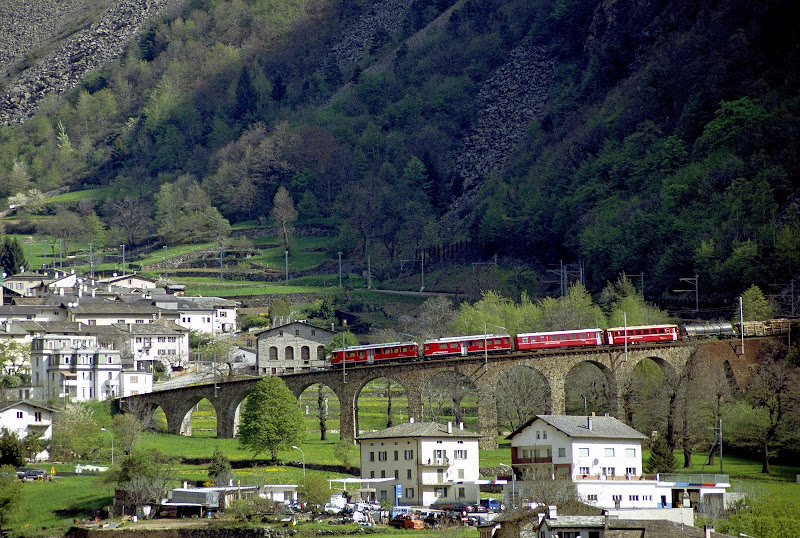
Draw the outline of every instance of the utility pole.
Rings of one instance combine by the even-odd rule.
[[[124,244],[121,245],[122,251],[122,274],[124,275],[126,274],[125,267],[125,251],[126,245]]]
[[[220,272],[220,281],[223,281],[223,250],[221,245],[219,251]]]
[[[92,243],[88,243],[90,255],[89,254],[90,270],[90,278],[94,279],[93,268],[93,245]]]
[[[339,268],[339,285],[341,288],[342,284],[342,252],[340,251],[338,252]]]
[[[288,286],[289,279],[288,276],[288,259],[289,251],[285,249],[285,285]]]
[[[168,253],[168,248],[166,245],[163,247],[164,251],[164,281],[168,280],[168,267],[167,263]]]

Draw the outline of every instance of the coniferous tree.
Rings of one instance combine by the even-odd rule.
[[[0,465],[11,465],[17,467],[25,466],[25,450],[24,445],[16,433],[4,427],[0,436]]]
[[[229,458],[223,453],[219,447],[216,447],[212,455],[208,470],[209,479],[216,485],[227,485],[233,477]]]
[[[675,471],[677,464],[674,454],[668,443],[666,437],[662,435],[658,435],[653,441],[651,448],[651,455],[647,465],[647,471],[651,473],[670,473]]]

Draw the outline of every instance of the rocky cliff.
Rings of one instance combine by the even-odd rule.
[[[51,95],[63,93],[78,84],[88,72],[118,58],[129,41],[137,36],[153,18],[169,7],[180,5],[184,0],[107,0],[101,3],[84,0],[4,0],[0,6],[0,70],[2,94],[0,98],[0,124],[23,122],[33,114],[42,100]]]

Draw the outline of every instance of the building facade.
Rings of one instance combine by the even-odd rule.
[[[375,501],[386,500],[403,505],[426,506],[460,503],[477,503],[479,499],[479,442],[480,435],[463,429],[463,424],[453,428],[452,422],[445,425],[434,422],[416,422],[412,421],[375,432],[365,433],[358,437],[362,479],[394,478],[392,481],[378,483]]]
[[[256,369],[259,374],[274,375],[304,371],[325,367],[325,346],[329,345],[335,333],[325,328],[315,326],[304,322],[295,321],[287,324],[261,331],[256,338],[257,357],[256,362]]]
[[[575,481],[578,494],[585,503],[607,509],[634,509],[667,508],[714,503],[722,508],[725,490],[729,485],[728,475],[644,475],[642,460],[642,444],[647,437],[613,417],[600,416],[537,415],[510,435],[512,464],[515,481],[505,489],[509,497],[519,497],[531,490],[525,481],[550,477]],[[512,503],[518,505],[528,499],[513,498]]]

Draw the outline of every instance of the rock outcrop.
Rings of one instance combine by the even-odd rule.
[[[98,13],[96,21],[72,32],[71,27],[81,20],[80,12],[98,4],[89,0],[5,0],[0,7],[1,35],[0,50],[5,51],[0,59],[0,74],[13,73],[3,79],[3,92],[0,96],[0,125],[23,122],[33,114],[41,101],[50,95],[63,93],[77,85],[90,70],[97,69],[121,56],[128,42],[139,34],[153,18],[169,7],[179,5],[185,0],[108,0],[104,11]],[[23,60],[26,54],[31,65],[17,73],[11,68],[15,63]],[[60,33],[71,33],[65,39],[58,38]],[[37,58],[36,50],[42,55]]]

